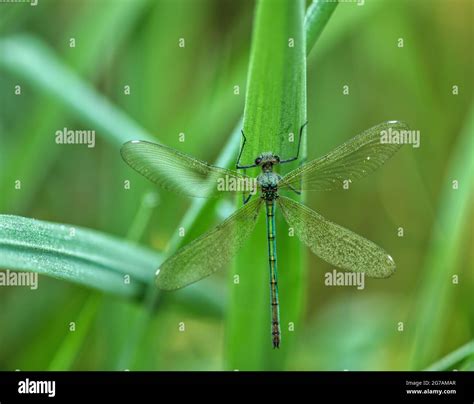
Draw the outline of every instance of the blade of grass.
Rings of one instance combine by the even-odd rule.
[[[244,117],[244,131],[247,136],[247,144],[242,155],[241,164],[250,164],[254,161],[257,154],[266,151],[279,152],[283,159],[296,155],[296,149],[297,141],[290,142],[287,137],[290,132],[297,135],[300,127],[305,121],[305,88],[306,82],[305,71],[305,38],[303,28],[303,2],[289,2],[282,0],[270,1],[262,0],[257,3],[248,79]]]
[[[161,260],[161,255],[144,248],[132,245],[114,237],[95,231],[74,226],[47,222],[16,216],[0,215],[0,267],[17,270],[27,270],[84,285],[106,292],[126,296],[138,296],[143,292],[144,286],[152,281],[156,266]],[[131,279],[129,284],[124,282],[124,275],[129,275]]]
[[[50,95],[59,101],[83,120],[93,125],[106,140],[119,147],[127,141],[139,138],[143,140],[154,141],[153,137],[125,114],[109,102],[106,98],[99,94],[89,85],[85,83],[70,69],[61,63],[54,52],[42,42],[32,37],[24,36],[16,36],[0,40],[3,56],[0,60],[0,66],[13,74],[21,77],[40,90]]]
[[[458,370],[463,371],[470,371],[470,372],[474,371],[474,355],[470,355],[472,356],[466,360],[459,368]]]
[[[66,371],[71,369],[86,338],[95,318],[99,308],[102,303],[102,296],[94,295],[86,300],[86,302],[79,313],[76,322],[76,327],[74,332],[69,331],[61,343],[48,367],[48,371]]]
[[[69,292],[69,296],[66,292],[66,299],[57,300],[51,309],[38,313],[40,320],[36,322],[36,325],[26,325],[23,330],[27,337],[21,336],[21,341],[12,357],[11,363],[14,369],[27,370],[43,370],[47,369],[57,350],[61,345],[65,331],[69,329],[71,322],[76,322],[85,300],[86,290],[78,290],[70,285],[66,285],[65,289]],[[41,290],[40,294],[54,293],[55,287],[51,288],[44,282],[40,284]],[[41,299],[36,294],[36,298],[32,300],[32,304],[36,304]],[[35,313],[28,310],[28,317]],[[25,299],[23,298],[20,303],[24,303]]]
[[[255,299],[251,300],[243,299],[235,293],[231,295],[234,318],[228,320],[226,361],[229,368],[263,368],[265,360],[264,355],[256,344],[253,352],[243,352],[237,348],[244,342],[239,340],[243,336],[247,336],[247,342],[265,339],[268,329],[249,327],[250,321],[256,321],[260,323],[264,318],[268,318],[268,313],[264,312],[264,295],[258,298],[256,294],[251,294]],[[285,282],[288,287],[281,297],[283,309],[283,301],[290,301],[292,308],[288,307],[286,312],[282,312],[282,326],[290,327],[298,322],[299,314],[302,310],[303,291],[301,285],[304,280],[303,274],[295,271],[289,276],[280,271],[281,283]],[[306,39],[306,52],[309,53],[326,25],[331,14],[337,6],[337,2],[328,2],[315,0],[308,10],[304,23],[304,28]],[[297,241],[288,237],[284,237],[279,239],[285,243],[285,256],[280,255],[280,268],[293,268],[303,264],[303,259],[298,250]],[[267,363],[270,367],[277,368],[281,367],[285,360],[286,352],[274,362],[268,351],[268,337],[263,343],[266,350]],[[254,314],[253,319],[249,318],[249,311],[245,312],[245,308],[238,305],[243,301],[254,306],[259,304],[262,311]],[[255,231],[255,238],[248,243],[253,246],[260,242],[263,249],[262,237],[259,233],[265,230],[262,223]],[[247,251],[247,257],[237,264],[239,268],[245,268],[248,264],[252,267],[256,266],[251,253]],[[276,231],[281,235],[288,234],[286,226],[279,224]],[[254,279],[254,282],[266,283],[265,272],[261,271],[261,279]],[[302,158],[306,157],[306,141],[302,143]],[[258,153],[262,151],[256,146],[252,153]],[[302,123],[292,122],[295,127]],[[256,135],[246,132],[248,137]],[[269,132],[269,136],[277,134]],[[273,71],[273,65],[268,69]],[[282,150],[280,144],[277,150]],[[251,152],[249,152],[250,159],[252,159]],[[291,337],[289,332],[286,337]]]
[[[304,1],[273,1],[263,0],[257,3],[250,62],[244,118],[244,131],[248,140],[242,155],[241,164],[250,164],[262,151],[271,151],[286,159],[296,155],[296,142],[288,142],[289,132],[297,134],[301,125],[306,121],[306,49],[303,20],[304,16]],[[302,289],[302,269],[298,244],[290,245],[285,238],[285,254],[280,254],[279,279],[282,320],[282,348],[278,351],[271,351],[270,322],[268,291],[268,263],[264,221],[260,220],[250,241],[237,258],[234,273],[239,279],[238,283],[231,282],[231,299],[227,322],[226,366],[231,369],[251,370],[284,368],[290,342],[287,326],[289,322],[298,323]],[[291,268],[287,260],[290,256],[292,261]],[[255,255],[256,250],[263,252]]]
[[[23,217],[8,215],[0,215],[0,268],[23,271],[30,271],[90,287],[97,290],[126,297],[141,298],[147,286],[154,287],[154,274],[162,259],[163,255],[142,247],[133,245],[129,242],[94,230],[64,224],[52,223]],[[211,284],[184,289],[164,300],[188,307],[201,307],[203,311],[213,316],[222,316],[222,305],[213,296],[220,294]],[[124,282],[124,275],[130,275],[130,285]]]
[[[433,229],[433,234],[422,271],[422,282],[415,310],[411,319],[413,326],[413,331],[410,335],[410,341],[414,341],[411,347],[410,369],[420,369],[437,353],[445,332],[447,304],[453,296],[455,292],[456,285],[452,283],[452,278],[459,266],[458,259],[464,227],[465,228],[474,190],[474,160],[471,155],[474,148],[474,106],[472,106],[464,127],[451,157],[449,167],[445,179],[437,215],[437,221]],[[452,180],[457,180],[459,184],[459,189],[453,189]]]
[[[305,17],[306,46],[307,56],[310,52],[310,51],[321,34],[335,9],[338,3],[337,1],[319,0],[314,0],[307,9]]]
[[[64,120],[68,118],[67,110],[59,102],[45,99],[40,95],[40,101],[34,104],[32,110],[28,112],[32,118],[18,124],[19,140],[8,157],[8,162],[2,170],[5,176],[3,181],[0,185],[0,192],[3,196],[0,200],[0,209],[11,214],[22,214],[24,209],[30,202],[52,163],[56,159],[59,152],[58,148],[51,147],[51,139],[44,134],[53,134]],[[61,55],[68,65],[74,67],[75,71],[93,78],[97,76],[102,72],[104,55],[113,55],[133,28],[136,22],[145,10],[147,1],[137,0],[138,1],[112,2],[108,1],[98,2],[93,2],[83,9],[65,34],[64,38],[75,37],[80,45],[81,52],[72,52],[65,42]],[[18,192],[11,185],[17,179],[21,179],[23,183],[28,185]],[[1,43],[0,52],[4,52]],[[3,58],[3,53],[0,59],[0,66]]]
[[[131,225],[127,234],[126,239],[136,242],[139,242],[149,222],[153,209],[158,205],[159,201],[159,195],[155,192],[148,192],[143,195],[140,206],[134,220]]]
[[[77,328],[75,332],[68,332],[56,353],[49,366],[49,370],[70,370],[92,325],[95,318],[102,303],[102,296],[92,295],[86,302],[78,316],[77,324]],[[144,194],[139,208],[126,239],[136,242],[140,240],[147,225],[152,211],[157,202],[157,195],[151,192]],[[119,305],[118,310],[124,307]]]
[[[446,371],[451,369],[457,364],[473,355],[474,357],[474,340],[471,341],[462,346],[431,365],[424,370],[429,371]]]

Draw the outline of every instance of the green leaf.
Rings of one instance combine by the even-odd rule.
[[[337,1],[319,0],[314,0],[307,10],[305,18],[306,46],[307,50],[307,54],[309,54],[312,48],[319,37],[335,9],[338,3]]]
[[[62,371],[69,370],[76,360],[80,350],[96,317],[99,308],[102,304],[102,295],[100,298],[94,294],[90,296],[84,306],[81,310],[77,321],[78,325],[76,332],[68,332],[62,340],[61,346],[60,346],[49,365],[49,370],[60,370]],[[157,205],[158,197],[154,192],[144,193],[139,209],[127,235],[127,239],[136,242],[140,239],[149,220],[152,210]],[[115,310],[119,313],[123,313],[125,306],[119,305]],[[130,317],[132,313],[126,313]]]
[[[73,111],[81,118],[94,126],[99,134],[112,143],[119,146],[130,140],[137,139],[153,141],[153,137],[124,113],[111,104],[106,98],[99,94],[89,85],[81,81],[77,75],[60,61],[51,49],[42,42],[32,37],[26,36],[17,36],[1,39],[2,57],[0,61],[0,66],[23,78],[39,89],[49,94]]]
[[[439,349],[448,329],[443,332],[446,327],[448,307],[459,285],[453,284],[452,276],[456,274],[459,264],[460,250],[462,243],[462,236],[468,223],[469,211],[472,206],[472,199],[474,191],[474,160],[471,155],[474,148],[474,104],[467,115],[464,127],[451,157],[447,173],[442,184],[442,193],[434,227],[427,254],[422,270],[422,282],[413,314],[410,321],[413,325],[413,332],[408,336],[412,348],[411,355],[411,369],[419,369],[425,366]],[[458,188],[454,190],[453,185],[455,179],[458,184]]]
[[[97,231],[70,225],[54,223],[10,215],[0,215],[0,268],[23,271],[30,271],[79,284],[104,292],[131,298],[144,298],[146,288],[156,290],[154,283],[156,270],[163,260],[163,255],[148,249]],[[223,314],[221,294],[218,286],[208,282],[194,285],[178,292],[164,296],[160,302],[171,303],[184,307],[188,310],[196,310],[198,306],[203,313],[217,318]],[[124,275],[130,275],[130,285],[124,282]],[[151,308],[156,310],[156,304]]]
[[[29,110],[30,119],[15,123],[15,132],[9,135],[15,137],[15,147],[8,153],[6,166],[0,168],[2,179],[0,183],[0,210],[14,214],[22,214],[41,185],[52,164],[58,157],[61,148],[51,147],[51,138],[46,133],[54,133],[65,119],[69,119],[67,104],[62,104],[59,100],[47,99],[40,91],[37,100]],[[115,55],[122,47],[124,42],[147,7],[147,0],[127,1],[116,2],[104,0],[100,2],[92,2],[86,7],[82,8],[75,20],[68,25],[62,35],[63,39],[74,37],[80,42],[80,52],[72,52],[65,40],[60,55],[63,65],[69,66],[82,77],[91,80],[102,74],[107,65],[104,61],[104,54]],[[12,59],[10,65],[3,55],[5,42],[0,40],[0,68],[4,67],[12,76],[11,80],[23,83],[22,77],[39,82],[37,88],[48,90],[40,85],[42,75],[48,75],[50,71],[34,66],[20,64],[21,60]],[[12,36],[10,44],[17,46],[17,51],[24,54],[27,59],[31,56],[25,44],[30,36]],[[28,186],[23,188],[20,194],[11,185],[19,177]],[[9,102],[15,95],[2,94],[2,100]],[[28,69],[34,70],[39,76],[27,72]],[[7,9],[21,9],[17,7],[7,7]],[[62,91],[67,92],[68,88],[63,86]],[[54,9],[54,4],[48,5]],[[48,9],[42,12],[49,13]]]
[[[63,339],[54,356],[48,368],[49,371],[65,371],[70,370],[75,361],[82,346],[90,330],[92,324],[96,317],[97,312],[102,302],[101,296],[93,295],[86,302],[79,314],[76,322],[77,324],[77,329],[73,332],[69,331]]]
[[[244,132],[247,138],[247,143],[242,155],[241,164],[252,164],[258,154],[264,151],[270,151],[280,154],[282,160],[296,155],[297,135],[301,126],[306,120],[306,81],[305,38],[303,29],[304,1],[272,0],[274,1],[262,0],[257,5],[249,70],[244,117]],[[289,133],[294,133],[296,138],[291,142],[288,138]]]
[[[244,118],[244,130],[248,141],[242,157],[242,164],[251,163],[256,156],[263,151],[272,151],[285,158],[296,155],[296,143],[287,142],[290,131],[297,137],[300,126],[306,121],[306,53],[310,53],[338,2],[315,1],[309,8],[303,25],[303,2],[263,0],[257,5]],[[231,284],[231,305],[227,322],[226,367],[233,369],[254,369],[283,368],[295,333],[286,332],[291,323],[296,327],[303,308],[304,288],[304,259],[299,241],[288,235],[287,226],[280,219],[277,223],[278,244],[283,245],[285,253],[279,256],[279,273],[282,333],[283,338],[280,352],[271,352],[268,298],[268,274],[264,269],[268,265],[264,254],[256,257],[254,250],[266,251],[264,220],[260,222],[248,243],[251,248],[244,248],[235,265],[234,274],[247,279],[245,283]],[[303,136],[301,159],[306,157],[306,142]],[[283,173],[291,167],[283,167]]]
[[[22,270],[31,271],[91,287],[106,292],[126,296],[141,296],[146,284],[152,283],[156,269],[161,260],[161,255],[142,247],[136,246],[111,236],[92,230],[69,225],[52,223],[28,218],[6,215],[0,215],[0,267],[12,270]],[[130,275],[130,283],[123,282],[125,275]]]
[[[431,371],[446,371],[451,369],[457,364],[470,357],[474,360],[474,339],[452,352],[433,364],[424,370]]]
[[[306,51],[304,29],[304,2],[289,0],[263,0],[257,3],[250,61],[244,118],[244,131],[248,140],[242,155],[241,164],[251,164],[261,152],[270,151],[277,153],[284,159],[296,155],[297,135],[300,127],[306,120]],[[263,214],[253,234],[237,258],[234,275],[238,275],[239,283],[231,283],[231,300],[227,323],[227,367],[231,369],[251,370],[284,368],[291,337],[287,331],[289,322],[298,322],[302,298],[302,271],[300,245],[283,236],[283,227],[277,227],[277,244],[285,246],[285,253],[279,255],[279,277],[282,329],[282,345],[279,351],[271,349],[268,262]],[[290,132],[296,135],[291,143],[289,136]]]

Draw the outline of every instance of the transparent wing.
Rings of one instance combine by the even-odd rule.
[[[392,275],[396,267],[392,257],[385,252],[381,247],[349,230],[327,220],[311,209],[288,198],[281,196],[277,199],[283,215],[288,223],[303,242],[318,256],[329,263],[340,268],[356,272],[364,272],[368,277],[383,278]]]
[[[342,188],[344,180],[353,180],[361,178],[374,171],[392,156],[403,144],[387,143],[386,140],[391,139],[394,143],[396,139],[396,132],[402,137],[409,127],[404,123],[399,121],[391,121],[382,123],[367,130],[338,147],[324,156],[309,162],[290,172],[280,181],[279,188],[291,187],[298,190],[328,190],[338,188]]]
[[[144,141],[132,141],[124,144],[121,149],[121,154],[125,162],[135,170],[153,182],[168,190],[195,197],[201,197],[216,196],[219,192],[234,191],[241,191],[242,187],[254,185],[251,179],[230,170],[213,166],[171,148],[161,145]]]
[[[260,197],[249,202],[216,227],[185,246],[163,263],[157,273],[156,283],[159,288],[165,290],[173,290],[181,288],[197,281],[212,274],[227,264],[236,253],[244,241],[253,230],[263,201]]]

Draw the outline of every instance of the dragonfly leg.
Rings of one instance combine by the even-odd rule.
[[[244,205],[249,201],[252,195],[253,194],[249,194],[246,198],[245,194],[242,194],[243,202]]]
[[[243,141],[242,145],[238,158],[236,165],[236,169],[243,169],[252,168],[257,166],[256,164],[248,165],[240,165],[240,161],[245,145],[247,140],[243,131],[242,129],[241,132],[241,133],[244,140]]]
[[[299,156],[301,143],[303,130],[304,128],[308,123],[308,121],[307,121],[300,127],[299,136],[298,147],[296,156],[292,158],[285,160],[280,161],[280,164],[291,162],[297,160]]]

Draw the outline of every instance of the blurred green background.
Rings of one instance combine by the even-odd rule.
[[[422,369],[474,339],[472,170],[474,125],[473,90],[473,3],[468,0],[367,0],[363,3],[340,3],[307,60],[308,160],[318,157],[367,128],[386,120],[402,120],[421,133],[421,148],[406,146],[375,174],[352,185],[350,190],[307,194],[306,203],[322,215],[376,242],[394,257],[398,271],[386,280],[366,280],[365,289],[324,286],[324,274],[334,268],[306,251],[308,269],[305,283],[304,315],[294,331],[296,339],[284,364],[259,363],[257,369],[324,370],[389,370]],[[38,6],[0,3],[0,212],[96,229],[165,253],[192,201],[158,189],[128,168],[119,156],[120,138],[139,139],[140,133],[109,134],[115,123],[94,124],[81,110],[83,99],[73,96],[72,104],[43,88],[42,78],[52,74],[47,63],[58,63],[103,97],[158,141],[208,162],[219,159],[243,113],[255,2],[247,0],[129,0],[40,0]],[[199,306],[199,297],[158,299],[151,315],[144,301],[133,301],[41,275],[39,290],[0,287],[0,369],[151,370],[212,370],[231,369],[225,344],[225,329],[230,271],[205,280],[200,293],[209,293],[209,303]],[[230,199],[211,206],[185,236],[188,241],[223,219],[235,208]],[[63,128],[97,130],[96,148],[78,145],[55,145],[54,133]],[[455,366],[473,370],[474,358],[471,349]],[[68,93],[67,78],[53,75],[58,87]],[[14,189],[14,180],[21,178],[22,192]],[[286,254],[283,237],[278,246],[280,255]],[[146,194],[156,198],[156,204],[147,203]],[[68,330],[71,321],[77,324],[75,333]],[[125,180],[131,180],[131,190],[124,189]],[[185,37],[185,48],[178,47],[179,39]],[[459,180],[459,189],[453,189],[452,180]],[[16,85],[21,85],[21,95],[14,94]],[[185,134],[186,142],[179,142],[180,132]],[[9,60],[6,49],[17,56]],[[124,94],[124,86],[130,86],[130,94]],[[46,62],[42,65],[29,52]]]

